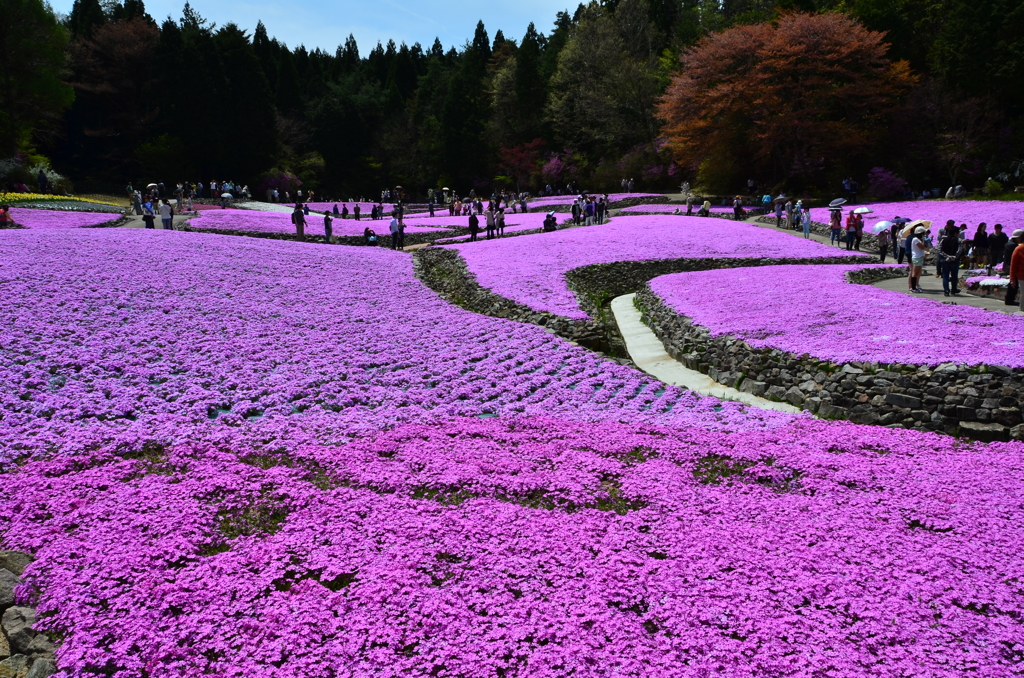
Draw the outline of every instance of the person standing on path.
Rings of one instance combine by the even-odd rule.
[[[476,241],[479,228],[479,220],[475,213],[471,213],[468,220],[468,224],[470,235],[470,242]]]
[[[135,191],[132,197],[132,201],[134,206],[136,215],[143,215],[142,207],[142,203],[141,194],[137,191]]]
[[[959,266],[961,254],[961,243],[958,230],[953,220],[948,220],[940,235],[938,250],[936,257],[940,267],[944,296],[959,294]]]
[[[920,293],[924,290],[920,287],[920,281],[923,270],[926,247],[925,237],[926,231],[925,226],[917,226],[911,238],[910,244],[911,262],[910,281],[911,291]]]
[[[880,263],[884,263],[888,252],[890,233],[888,229],[879,232],[876,237],[880,253]]]
[[[297,240],[304,241],[305,215],[304,215],[301,204],[296,203],[291,216],[292,223],[295,225],[296,229]]]
[[[170,204],[168,199],[164,198],[162,201],[158,209],[160,214],[164,230],[173,230],[173,209]]]
[[[360,203],[356,203],[353,208],[353,212],[354,218],[357,222],[358,221],[360,220],[360,216],[361,208],[359,204]]]
[[[994,224],[994,231],[989,237],[989,274],[991,274],[993,269],[1003,262],[1003,255],[1005,247],[1009,239],[1002,229],[1002,224]]]
[[[785,223],[784,227],[787,231],[795,227],[794,219],[794,204],[791,198],[785,204],[784,208],[785,214]]]
[[[505,213],[503,209],[498,209],[496,216],[496,228],[498,236],[500,237],[504,235],[505,221]]]
[[[1024,241],[1024,229],[1016,229],[1013,232],[1009,240],[1004,247],[1002,260],[1004,272],[1008,274],[1012,255],[1017,246]]]
[[[808,208],[803,208],[800,217],[803,233],[805,239],[809,239],[810,235],[811,219],[810,213]]]
[[[142,218],[146,229],[155,229],[155,214],[153,208],[152,199],[150,199],[142,205],[143,210],[143,214]]]
[[[902,264],[904,257],[904,251],[900,234],[903,222],[899,216],[894,217],[893,224],[890,230],[890,241],[892,245],[894,258],[896,258],[898,264]]]
[[[841,240],[840,236],[841,226],[841,210],[837,209],[829,209],[830,223],[830,245],[834,244],[838,247],[841,246]]]
[[[575,199],[573,203],[571,210],[572,217],[574,225],[579,226],[580,224],[580,218],[582,213],[582,209],[579,203],[579,199]]]
[[[774,210],[776,221],[776,228],[781,228],[782,226],[783,203],[777,199],[775,202]]]
[[[863,215],[856,213],[854,227],[855,225],[854,249],[859,252],[863,236],[864,222]]]
[[[972,268],[978,268],[987,265],[989,248],[987,229],[987,224],[983,222],[979,224],[973,239],[972,262]]]
[[[856,225],[857,217],[852,211],[848,213],[846,223],[846,247],[847,251],[852,251],[856,235]]]
[[[1010,284],[1019,290],[1021,279],[1024,279],[1024,244],[1018,244],[1013,251],[1009,264]],[[1019,243],[1024,241],[1024,230],[1018,229],[1013,232],[1015,242]],[[1024,313],[1024,294],[1019,294],[1019,310]]]
[[[391,248],[395,250],[404,248],[403,226],[402,222],[397,216],[393,216],[389,225],[389,230],[391,234]]]
[[[485,213],[485,219],[487,239],[493,239],[495,235],[496,223],[495,212],[493,206],[490,206]]]
[[[693,206],[694,198],[693,194],[689,193],[686,196],[686,208],[687,206],[686,216],[692,216],[692,210]]]
[[[324,211],[325,244],[331,244],[332,240],[332,219],[330,211]]]

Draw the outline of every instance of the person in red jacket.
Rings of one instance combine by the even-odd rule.
[[[1024,242],[1024,230],[1018,229],[1014,231],[1012,239],[1018,243],[1017,247],[1013,251],[1009,264],[1010,284],[1019,290],[1020,282],[1024,277],[1024,244],[1019,244]],[[1024,294],[1019,294],[1020,311],[1024,312]]]

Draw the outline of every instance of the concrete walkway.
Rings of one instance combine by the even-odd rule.
[[[788,404],[776,402],[751,395],[723,385],[697,371],[689,369],[667,354],[661,341],[641,320],[640,312],[634,306],[634,293],[615,298],[611,303],[611,309],[630,356],[639,369],[665,383],[685,388],[703,395],[742,402],[762,409],[796,413],[802,410]]]

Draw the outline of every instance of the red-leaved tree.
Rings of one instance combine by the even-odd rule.
[[[883,141],[887,121],[916,79],[906,62],[887,60],[884,34],[868,30],[855,20],[840,13],[819,14],[787,13],[772,23],[736,27],[708,36],[679,57],[682,67],[659,102],[658,113],[678,163],[699,170],[698,181],[737,180],[742,172],[779,181],[796,175],[810,181],[830,167],[842,167],[868,154]]]

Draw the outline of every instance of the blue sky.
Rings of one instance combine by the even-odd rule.
[[[380,41],[384,44],[390,39],[411,45],[418,41],[427,49],[438,36],[446,50],[453,46],[460,48],[464,42],[472,37],[477,21],[483,19],[491,40],[500,28],[508,38],[519,40],[532,20],[545,35],[551,31],[557,11],[576,8],[580,0],[486,0],[482,2],[470,2],[466,0],[378,0],[346,1],[311,0],[276,2],[233,0],[193,0],[192,5],[204,18],[221,25],[232,21],[251,33],[258,20],[262,20],[270,34],[292,47],[303,44],[310,48],[320,47],[331,52],[351,33],[355,36],[363,57]],[[185,0],[145,0],[148,13],[161,22],[168,14],[179,19]],[[69,13],[74,0],[51,0],[55,11]]]

